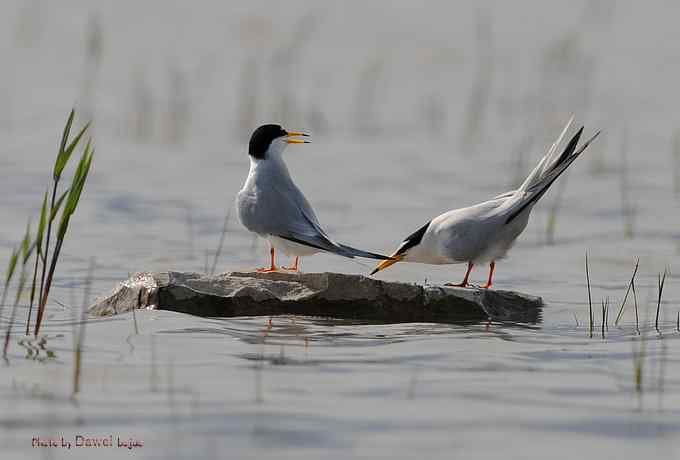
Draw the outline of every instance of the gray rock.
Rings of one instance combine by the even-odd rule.
[[[394,323],[401,322],[435,322],[464,323],[488,320],[534,323],[540,321],[543,303],[541,298],[515,292],[472,288],[462,288],[381,281],[363,276],[334,273],[248,272],[234,272],[211,276],[194,273],[170,272],[143,272],[135,274],[115,288],[110,295],[96,302],[89,311],[94,316],[106,316],[141,308],[171,310],[200,316],[223,317],[273,315],[289,314]]]

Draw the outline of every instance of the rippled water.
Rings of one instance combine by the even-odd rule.
[[[10,65],[0,77],[1,208],[0,246],[7,255],[40,203],[64,118],[73,100],[94,114],[97,151],[93,173],[63,252],[42,343],[13,337],[7,366],[0,371],[0,448],[11,458],[121,456],[119,448],[32,448],[32,437],[114,436],[144,442],[134,454],[151,458],[298,457],[450,457],[571,458],[575,456],[680,458],[680,358],[676,320],[680,302],[677,262],[680,251],[680,195],[674,182],[673,136],[680,126],[677,110],[677,6],[625,2],[543,3],[428,4],[427,9],[408,1],[319,5],[315,2],[201,4],[190,9],[184,4],[116,2],[95,7],[82,0],[58,6],[37,0],[4,2],[0,16],[3,60]],[[165,312],[139,311],[137,335],[130,314],[86,323],[82,388],[76,403],[71,400],[74,322],[82,303],[89,258],[96,257],[92,293],[104,294],[130,272],[142,270],[203,270],[211,264],[225,216],[248,169],[240,105],[252,79],[256,84],[255,121],[282,120],[288,128],[312,131],[314,144],[287,150],[288,166],[330,234],[345,243],[388,253],[402,238],[442,211],[486,199],[518,185],[573,111],[589,133],[602,128],[603,136],[541,202],[516,247],[497,267],[496,286],[542,296],[547,304],[541,324],[532,325],[365,324],[295,317],[217,319],[206,319]],[[263,265],[267,249],[231,220],[218,271]],[[382,279],[437,283],[460,280],[465,268],[399,264],[380,274]],[[302,270],[368,273],[372,265],[321,254],[303,261]],[[636,332],[631,300],[619,328],[612,324],[638,256],[637,292],[644,342]],[[98,70],[92,71],[83,51],[94,20],[101,26],[102,51]],[[588,302],[583,264],[588,251],[596,322],[593,339],[588,333]],[[670,268],[662,302],[660,335],[651,327],[656,309],[657,273]],[[600,303],[608,296],[611,306],[610,325],[601,338]],[[635,355],[643,350],[642,395],[635,390]],[[631,239],[625,238],[625,210],[634,208]],[[554,206],[558,209],[552,245],[546,231]],[[141,129],[133,119],[147,109],[149,127]],[[472,276],[479,283],[487,275],[481,266]],[[94,82],[89,94],[84,75]]]

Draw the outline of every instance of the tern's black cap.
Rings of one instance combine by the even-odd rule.
[[[264,159],[271,142],[277,138],[287,135],[287,133],[280,125],[272,124],[268,124],[258,127],[252,134],[249,145],[249,155],[257,159]]]

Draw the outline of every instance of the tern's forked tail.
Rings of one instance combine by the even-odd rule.
[[[322,235],[319,235],[315,238],[311,238],[300,235],[295,236],[289,235],[276,235],[281,238],[306,246],[312,247],[324,251],[350,258],[359,257],[380,260],[386,260],[391,259],[390,257],[354,248],[349,246],[334,242]]]
[[[556,141],[548,152],[540,161],[521,186],[515,193],[520,198],[512,205],[510,213],[505,223],[509,223],[527,209],[534,205],[545,193],[555,181],[578,157],[601,132],[597,132],[577,149],[577,146],[584,128],[582,126],[571,139],[561,154],[556,157],[557,147],[561,142],[571,122],[571,119]]]
[[[390,257],[370,252],[358,249],[342,244],[338,243],[338,246],[351,257],[359,257],[380,260],[387,260],[391,259]],[[340,253],[337,254],[346,255],[341,253]]]

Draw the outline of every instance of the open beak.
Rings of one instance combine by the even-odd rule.
[[[300,139],[296,139],[293,137],[308,137],[309,135],[305,133],[299,132],[288,132],[286,135],[287,138],[286,141],[289,144],[299,144],[310,143],[310,141]]]
[[[394,255],[390,257],[392,258],[382,261],[370,274],[371,276],[378,272],[383,270],[402,260],[404,257],[404,255]]]

